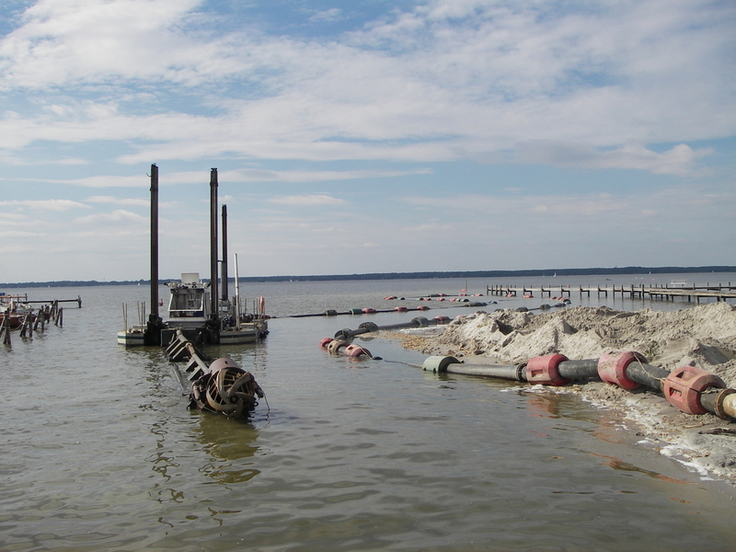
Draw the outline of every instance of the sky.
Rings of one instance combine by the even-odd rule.
[[[150,165],[159,167],[160,278],[178,278],[183,271],[209,276],[210,168],[218,168],[219,202],[228,206],[229,254],[238,254],[239,276],[347,274],[387,272],[736,265],[736,4],[731,0],[312,0],[0,0],[0,283],[75,280],[136,280],[149,278]]]

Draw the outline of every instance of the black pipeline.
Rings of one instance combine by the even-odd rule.
[[[450,356],[435,356],[427,358],[423,364],[423,370],[499,378],[529,383],[558,386],[566,384],[573,380],[596,379],[630,390],[644,387],[662,394],[667,402],[684,412],[694,414],[712,413],[723,419],[736,420],[736,389],[727,389],[723,380],[714,374],[693,366],[686,366],[670,371],[649,364],[641,354],[634,352],[611,352],[597,359],[579,360],[570,360],[562,354],[554,354],[532,358],[527,363],[519,365],[476,365],[466,364]]]
[[[347,328],[342,329],[335,333],[335,338],[349,340],[358,335],[375,332],[382,330],[390,330],[412,328],[427,327],[431,325],[438,325],[450,323],[450,318],[446,316],[437,316],[430,320],[425,317],[415,317],[410,322],[388,325],[379,326],[372,322],[367,322],[360,324],[358,328],[354,330]]]

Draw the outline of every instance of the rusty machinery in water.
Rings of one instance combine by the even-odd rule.
[[[212,360],[194,346],[179,328],[165,352],[170,360],[175,363],[185,363],[184,371],[191,386],[188,408],[195,410],[203,410],[222,414],[230,418],[248,418],[258,404],[258,398],[264,398],[265,394],[251,373],[245,370],[229,357],[225,357]],[[184,389],[183,375],[176,364],[174,368],[180,383]]]

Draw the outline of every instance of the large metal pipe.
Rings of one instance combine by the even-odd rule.
[[[569,360],[560,362],[558,369],[559,375],[564,378],[574,380],[593,378],[598,379],[598,359],[587,359],[583,360]]]
[[[515,365],[466,364],[450,356],[434,356],[426,358],[422,366],[425,371],[432,371],[440,373],[449,373],[497,378],[519,381],[524,381],[523,376],[523,369]]]
[[[632,362],[626,367],[626,374],[628,378],[649,388],[660,393],[662,392],[662,383],[668,376],[670,372],[662,368],[644,363]]]
[[[447,365],[446,372],[450,373],[475,376],[491,377],[496,378],[518,381],[523,381],[521,372],[517,366],[503,365],[472,365],[461,363],[452,363]]]
[[[210,316],[215,319],[219,316],[218,307],[218,287],[217,283],[218,277],[218,261],[217,257],[218,253],[218,224],[217,219],[218,185],[217,168],[211,168],[210,191],[210,245],[211,261],[210,282],[211,304],[211,312]]]
[[[221,297],[222,301],[227,301],[229,296],[228,281],[228,251],[227,244],[228,246],[227,229],[227,205],[222,204],[222,249],[221,272]]]
[[[712,389],[711,392],[700,394],[700,403],[706,410],[718,416],[723,419],[730,420],[736,420],[736,390],[732,389]]]
[[[158,305],[159,301],[158,292],[158,282],[159,282],[158,269],[158,168],[156,164],[152,164],[150,177],[151,181],[150,230],[150,267],[151,319],[156,320],[159,315],[159,310]]]

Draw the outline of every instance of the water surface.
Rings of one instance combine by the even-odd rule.
[[[427,373],[418,368],[425,356],[379,338],[359,342],[384,360],[359,361],[330,356],[318,347],[319,339],[368,320],[384,325],[412,319],[418,312],[336,317],[287,318],[289,314],[393,305],[382,298],[390,294],[412,298],[431,293],[478,292],[495,282],[486,279],[359,282],[285,282],[242,286],[249,297],[266,296],[268,310],[279,317],[270,322],[271,333],[263,344],[212,351],[230,355],[254,375],[266,392],[250,423],[234,422],[213,414],[189,412],[181,389],[160,349],[125,350],[115,343],[115,333],[122,325],[120,304],[148,300],[145,286],[27,290],[32,299],[83,297],[83,309],[65,308],[63,328],[52,327],[26,341],[13,334],[13,347],[0,349],[3,394],[0,452],[0,549],[11,551],[51,550],[192,551],[435,550],[439,551],[506,550],[732,550],[736,547],[734,489],[723,482],[703,480],[677,463],[635,443],[638,436],[622,428],[622,420],[567,395],[525,393],[512,382]],[[640,308],[635,301],[578,296],[572,292],[573,304],[604,304],[616,308]],[[464,307],[433,304],[430,315],[468,313]],[[505,300],[487,309],[542,303],[542,298]],[[647,302],[642,306],[667,309],[688,307],[686,302]]]

